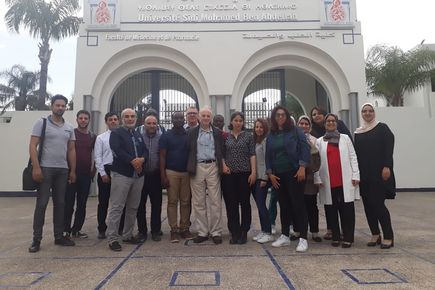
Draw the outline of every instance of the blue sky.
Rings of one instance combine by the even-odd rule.
[[[365,51],[373,45],[381,43],[398,46],[405,50],[413,48],[425,38],[425,43],[435,43],[435,0],[357,0],[357,8],[358,20],[362,22],[362,33],[364,37]],[[0,70],[5,70],[16,64],[24,65],[29,70],[39,70],[39,65],[37,40],[30,38],[25,30],[20,35],[8,33],[3,20],[7,8],[3,0],[0,0]],[[73,96],[75,71],[76,49],[76,38],[70,38],[58,43],[52,43],[53,51],[49,68],[49,75],[53,81],[47,85],[50,93],[61,93],[68,97]]]

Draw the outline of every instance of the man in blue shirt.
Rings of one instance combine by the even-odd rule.
[[[171,230],[171,235],[170,240],[173,244],[179,242],[180,238],[188,239],[192,239],[193,235],[189,232],[190,222],[191,204],[190,179],[187,170],[188,149],[187,146],[187,133],[183,127],[184,123],[184,114],[181,112],[177,112],[172,115],[172,120],[173,128],[163,135],[160,140],[160,166],[161,178],[163,187],[167,189],[168,201],[167,210],[168,220]],[[180,218],[179,227],[177,221],[178,203],[180,200]]]

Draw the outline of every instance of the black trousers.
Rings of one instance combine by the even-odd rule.
[[[278,197],[280,208],[280,217],[282,226],[281,229],[283,235],[289,236],[289,228],[292,221],[295,228],[300,234],[300,238],[307,239],[308,221],[304,198],[304,194],[305,182],[298,182],[294,176],[296,171],[276,174],[280,179],[280,187],[278,193]]]
[[[319,211],[317,205],[317,194],[311,195],[309,195],[305,194],[304,197],[305,205],[308,217],[309,226],[311,234],[312,233],[318,233],[319,231]]]
[[[68,184],[65,199],[64,229],[64,232],[71,233],[71,232],[75,233],[81,230],[85,220],[86,214],[86,206],[89,194],[90,186],[91,182],[91,178],[90,174],[77,174],[76,183]],[[76,204],[73,227],[71,226],[73,213],[74,213],[74,205]]]
[[[101,177],[99,173],[97,177],[98,193],[98,201],[97,214],[98,228],[98,232],[103,233],[105,232],[107,228],[106,219],[108,211],[111,187],[111,183],[103,183],[103,182]],[[125,207],[120,222],[119,231],[120,235],[122,234],[124,225],[125,211]],[[110,177],[111,171],[111,165],[104,165],[106,174]]]
[[[148,197],[149,196],[151,204],[151,233],[159,233],[161,230],[161,219],[162,197],[162,192],[160,172],[159,170],[153,172],[145,174],[144,179],[144,183],[142,191],[141,198],[138,209],[137,214],[138,232],[142,234],[147,234],[148,231],[146,215],[146,205]]]
[[[232,174],[222,176],[223,190],[223,195],[227,212],[228,228],[232,236],[236,238],[240,237],[242,231],[245,232],[249,231],[252,222],[250,199],[250,187],[248,182],[248,178],[251,172],[243,172],[239,173],[230,173]],[[239,207],[241,207],[241,214],[239,211]]]
[[[341,228],[343,232],[343,241],[352,243],[354,242],[355,220],[355,213],[354,202],[344,202],[344,198],[343,187],[340,187],[331,189],[332,205],[324,205],[329,219],[332,232],[332,241],[340,241],[340,232],[339,219],[338,215],[340,216]]]
[[[361,194],[364,206],[366,216],[372,235],[380,235],[379,223],[381,225],[384,239],[391,240],[394,238],[390,214],[385,204],[385,194],[383,191],[383,187],[382,183],[370,182],[362,182],[360,185]]]

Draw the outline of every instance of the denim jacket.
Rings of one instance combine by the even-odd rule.
[[[289,171],[297,170],[301,166],[306,167],[310,162],[311,157],[310,152],[310,146],[307,142],[306,137],[301,129],[295,127],[290,131],[284,133],[284,141],[287,154],[291,162],[291,168],[289,168]],[[274,173],[274,168],[272,166],[276,153],[274,149],[276,144],[277,134],[273,133],[270,133],[267,138],[266,145],[266,170],[267,174]]]

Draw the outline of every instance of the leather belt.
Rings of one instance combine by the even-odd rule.
[[[208,160],[201,160],[197,162],[200,163],[205,163],[207,164],[212,163],[217,161],[215,159],[212,159]]]

